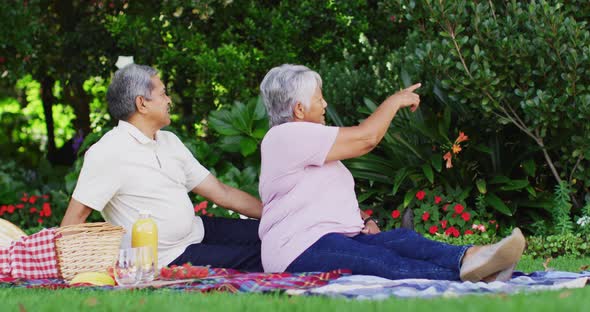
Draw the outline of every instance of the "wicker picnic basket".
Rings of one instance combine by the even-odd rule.
[[[77,274],[83,272],[98,272],[105,271],[115,263],[119,251],[122,238],[125,231],[122,227],[103,222],[101,223],[86,223],[61,227],[56,230],[57,239],[55,241],[59,273],[62,278],[66,280],[70,280]]]

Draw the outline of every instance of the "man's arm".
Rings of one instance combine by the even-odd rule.
[[[83,204],[72,198],[70,202],[63,218],[60,226],[73,225],[77,224],[84,223],[92,211],[91,208]]]
[[[260,219],[262,211],[262,204],[260,200],[245,192],[229,186],[221,182],[210,173],[203,181],[191,191],[210,200],[219,206],[226,208],[246,216]]]

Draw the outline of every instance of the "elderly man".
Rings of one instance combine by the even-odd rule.
[[[170,100],[156,70],[148,66],[132,64],[117,71],[108,89],[107,99],[111,116],[118,121],[118,125],[106,134],[86,152],[84,163],[77,184],[62,222],[61,226],[84,223],[92,210],[100,211],[106,221],[124,227],[127,233],[123,243],[129,246],[132,225],[138,219],[140,210],[148,210],[158,226],[158,262],[160,266],[187,263],[239,269],[249,271],[262,271],[260,256],[260,242],[258,236],[258,220],[248,220],[200,217],[194,215],[193,206],[187,193],[191,191],[204,197],[221,206],[252,218],[261,218],[261,202],[249,194],[221,183],[202,166],[174,134],[160,129],[170,124]]]

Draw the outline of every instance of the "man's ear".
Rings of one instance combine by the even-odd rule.
[[[297,102],[293,110],[294,119],[297,120],[303,120],[305,115],[305,109],[302,103],[301,102]]]
[[[142,113],[146,112],[147,108],[145,105],[145,100],[143,96],[136,96],[135,101],[136,111],[140,113]]]

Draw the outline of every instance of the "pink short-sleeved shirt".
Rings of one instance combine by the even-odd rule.
[[[302,253],[326,233],[340,233],[351,236],[357,235],[363,226],[354,189],[354,180],[347,168],[340,161],[324,162],[336,139],[339,128],[304,122],[289,122],[271,128],[264,138],[261,147],[262,160],[259,190],[263,205],[263,211],[260,223],[259,234],[262,241],[262,262],[265,272],[282,272]]]

